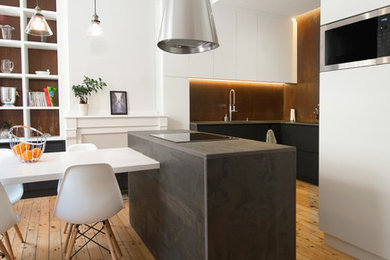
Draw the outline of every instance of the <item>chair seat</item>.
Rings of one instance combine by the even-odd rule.
[[[11,203],[13,205],[19,201],[22,197],[24,192],[23,184],[10,184],[6,185],[3,185]]]

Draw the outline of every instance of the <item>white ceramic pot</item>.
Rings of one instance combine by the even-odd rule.
[[[88,104],[79,104],[79,112],[80,116],[87,116],[88,114]]]

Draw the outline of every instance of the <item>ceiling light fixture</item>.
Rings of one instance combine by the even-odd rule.
[[[89,28],[89,35],[94,36],[101,36],[103,33],[103,31],[100,25],[100,21],[96,11],[96,0],[94,0],[94,13],[92,17],[91,24]]]
[[[35,9],[35,13],[31,18],[28,24],[25,29],[25,32],[30,35],[37,36],[50,36],[54,35],[44,16],[42,15],[41,10],[38,4],[38,0],[37,0]]]
[[[219,45],[210,0],[167,0],[160,31],[158,46],[161,49],[167,52],[178,54],[186,54],[199,53],[212,50],[220,46]]]

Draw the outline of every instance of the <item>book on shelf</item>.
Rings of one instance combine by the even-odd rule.
[[[31,107],[51,107],[55,106],[53,101],[55,100],[51,97],[48,86],[46,89],[45,87],[43,92],[31,92],[31,90],[28,94],[28,106]]]
[[[51,107],[52,105],[49,93],[48,88],[44,88],[45,100],[47,104],[47,106]]]

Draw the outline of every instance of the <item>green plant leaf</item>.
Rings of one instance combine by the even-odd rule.
[[[97,93],[99,89],[100,90],[101,90],[108,85],[99,77],[98,80],[93,79],[86,76],[84,76],[84,80],[83,80],[82,84],[74,85],[72,87],[73,92],[75,97],[79,98],[81,104],[82,103],[86,103],[88,102],[88,98],[93,92]]]

